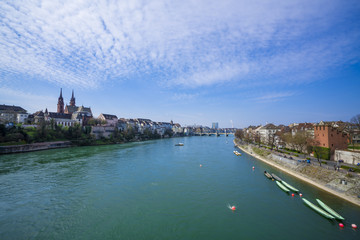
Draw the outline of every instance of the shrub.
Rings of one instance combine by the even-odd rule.
[[[345,176],[349,178],[352,178],[354,176],[350,173],[347,173]]]
[[[318,158],[318,157],[322,159],[329,160],[330,160],[330,148],[321,147],[317,146],[315,146],[314,149],[314,157]]]
[[[351,168],[354,172],[359,172],[360,174],[360,169],[356,167],[351,167],[344,165],[339,166],[343,169],[348,170]]]

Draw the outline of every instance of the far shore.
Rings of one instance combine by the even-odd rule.
[[[303,181],[313,185],[314,186],[326,191],[336,196],[354,204],[360,207],[360,199],[355,196],[353,197],[337,191],[330,188],[321,183],[315,181],[306,177],[305,177],[294,171],[271,161],[265,158],[260,156],[253,152],[250,152],[246,149],[235,143],[235,140],[234,142],[235,146],[242,150],[244,152],[266,163],[267,164],[279,169]]]

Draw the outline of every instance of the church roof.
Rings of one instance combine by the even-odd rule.
[[[78,107],[76,106],[66,105],[65,110],[65,112],[69,113],[70,114],[71,114],[78,110]]]
[[[56,119],[71,119],[72,115],[72,114],[59,113],[55,112],[49,112],[49,115],[47,115],[51,118]]]
[[[91,110],[91,109],[92,108],[88,107],[80,106],[82,107],[78,107],[77,111],[80,112],[87,112],[92,113]]]

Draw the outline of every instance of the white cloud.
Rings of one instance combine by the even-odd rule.
[[[277,102],[280,101],[284,100],[289,97],[296,95],[296,93],[294,92],[270,92],[272,93],[267,93],[260,96],[249,99],[252,101],[255,101],[259,103]]]
[[[182,93],[175,93],[172,97],[173,100],[180,101],[187,100],[191,100],[197,97],[198,96],[200,95],[198,94]]]
[[[310,81],[328,69],[346,63],[351,60],[359,61],[359,51],[353,51],[360,39],[356,26],[338,34],[341,17],[351,11],[339,1],[248,1],[134,1],[45,1],[29,1],[3,2],[0,7],[0,21],[2,25],[0,29],[0,70],[39,77],[53,83],[90,88],[95,88],[109,79],[126,79],[136,73],[147,75],[156,72],[159,77],[158,82],[173,86],[196,87],[207,86],[231,81],[263,83],[264,79],[281,79],[291,74],[295,81]],[[353,11],[360,7],[356,4]]]
[[[49,107],[50,106],[54,105],[54,102],[57,102],[57,99],[52,96],[40,95],[34,94],[27,92],[23,92],[25,91],[11,89],[7,87],[0,87],[0,102],[2,102],[2,104],[8,104],[10,105],[17,104],[25,109],[30,113],[37,112],[35,111],[41,110],[45,110],[43,109],[35,109],[34,106],[38,106],[40,102],[41,104],[45,109],[47,103]]]

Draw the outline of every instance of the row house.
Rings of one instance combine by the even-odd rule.
[[[96,139],[105,138],[110,138],[110,136],[114,133],[115,129],[114,126],[92,126],[91,130],[91,134],[94,135]]]
[[[305,132],[309,135],[308,136],[313,138],[314,136],[314,125],[311,123],[295,123],[289,126],[292,126],[290,127],[292,135],[293,136],[294,136],[299,132]]]
[[[194,134],[195,133],[194,128],[190,127],[184,127],[183,130],[184,135],[186,136],[190,136]]]
[[[110,126],[115,127],[118,125],[118,119],[116,115],[107,114],[101,113],[98,118],[99,119],[106,122],[106,126]]]
[[[139,118],[137,119],[138,123],[137,125],[138,127],[138,132],[142,134],[143,134],[145,130],[149,130],[153,133],[155,132],[155,128],[154,123],[149,119],[145,119]]]
[[[122,118],[118,119],[118,121],[117,126],[119,131],[124,131],[127,127],[127,120],[125,118]]]
[[[179,123],[175,123],[174,125],[173,123],[172,130],[175,136],[176,135],[180,135],[184,133],[184,131],[180,124]]]
[[[0,122],[9,123],[7,122],[16,123],[25,123],[27,120],[29,114],[28,114],[26,110],[19,106],[4,105],[0,105]]]
[[[270,123],[264,126],[257,128],[255,131],[256,133],[257,131],[260,136],[261,142],[268,143],[274,139],[276,139],[276,142],[278,142],[278,137],[276,136],[276,132],[280,131],[280,128],[276,126],[275,125]]]
[[[129,127],[136,129],[139,134],[143,134],[146,129],[150,130],[153,133],[157,133],[161,135],[164,135],[167,130],[173,130],[175,133],[174,128],[176,131],[176,133],[184,131],[181,128],[180,124],[173,124],[173,122],[153,122],[152,120],[143,118],[131,119],[120,118],[117,122],[117,126],[120,131],[124,131],[125,130]]]

